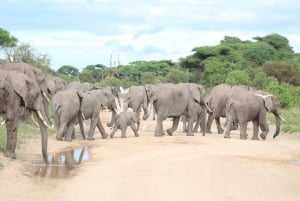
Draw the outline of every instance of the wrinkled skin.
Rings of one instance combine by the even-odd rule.
[[[24,108],[29,110],[36,114],[41,134],[42,153],[45,161],[47,162],[47,142],[48,138],[47,131],[47,125],[45,121],[45,113],[42,102],[42,96],[38,85],[35,80],[24,74],[19,72],[13,71],[0,70],[0,111],[4,116],[4,120],[6,125],[7,135],[7,143],[6,148],[7,152],[12,158],[16,158],[15,150],[17,141],[19,114],[20,110]],[[38,115],[39,111],[41,115]]]
[[[67,89],[58,92],[53,96],[52,101],[52,105],[54,121],[56,126],[58,130],[56,137],[57,140],[62,140],[63,136],[64,137],[66,141],[72,141],[72,135],[75,124],[78,118],[81,131],[83,130],[83,125],[80,118],[77,117],[80,116],[79,110],[80,112],[80,98],[78,95],[76,90]]]
[[[88,91],[84,92],[78,92],[78,93],[82,100],[81,105],[80,111],[83,115],[85,119],[91,119],[91,123],[89,131],[87,140],[94,140],[94,132],[96,127],[97,127],[103,139],[107,138],[108,135],[106,133],[101,122],[99,114],[101,109],[105,107],[106,108],[110,108],[114,111],[116,111],[116,105],[114,96],[110,93],[108,93],[105,91],[101,89],[97,89],[97,90]],[[83,136],[85,136],[84,132],[83,131]],[[81,116],[78,117],[81,118]]]
[[[274,138],[279,135],[280,129],[280,104],[277,97],[273,95],[261,96],[262,92],[256,91],[244,91],[242,92],[233,94],[228,100],[226,104],[226,109],[227,123],[226,127],[225,138],[230,138],[230,125],[235,121],[239,122],[240,128],[240,139],[247,139],[248,136],[246,132],[247,130],[247,123],[252,120],[253,124],[253,133],[252,140],[259,140],[258,136],[259,126],[262,132],[259,136],[263,139],[265,139],[269,131],[269,127],[266,118],[266,112],[272,112],[276,118],[276,129],[275,133],[273,137]]]
[[[139,120],[138,122],[138,126],[137,130],[139,130],[140,124],[140,116],[141,110],[142,108],[144,112],[143,119],[145,120],[149,117],[150,113],[148,112],[148,108],[150,101],[147,95],[146,90],[144,86],[133,86],[128,89],[128,93],[125,96],[123,103],[123,111],[127,111],[128,108],[132,108],[133,112],[136,112]]]
[[[36,81],[40,89],[40,91],[42,95],[44,110],[46,113],[48,122],[50,122],[50,117],[48,113],[48,107],[49,103],[47,95],[47,78],[46,74],[39,69],[34,67],[29,64],[25,63],[10,63],[0,62],[0,69],[5,70],[11,70],[20,72],[24,74],[25,74],[31,78]]]
[[[211,128],[213,120],[214,119],[216,120],[216,124],[217,128],[219,134],[222,134],[224,131],[220,123],[220,118],[222,117],[226,117],[226,103],[228,99],[232,94],[237,93],[241,90],[250,91],[254,90],[253,89],[247,86],[231,86],[227,84],[221,84],[212,88],[212,89],[209,94],[205,97],[205,101],[210,111],[208,111],[208,118],[206,127],[207,131],[207,133],[212,133]]]
[[[113,86],[106,86],[101,89],[107,93],[110,93],[115,99],[116,97],[118,102],[120,109],[121,107],[121,105],[119,96],[119,92],[117,88]],[[108,127],[112,127],[116,114],[117,114],[116,109],[116,108],[108,106],[107,106],[110,111],[112,112],[111,121],[108,123],[107,124]]]
[[[193,128],[193,132],[198,132],[199,126],[201,130],[199,131],[202,132],[202,134],[205,129],[206,115],[206,110],[203,109],[206,109],[197,103],[194,103],[191,112],[191,117],[193,124],[195,124]],[[188,118],[184,115],[182,115],[181,118],[183,125],[183,131],[186,132],[187,132],[187,122],[186,118]]]
[[[196,103],[205,110],[204,97],[205,93],[204,89],[201,85],[190,83],[185,83],[175,84],[167,83],[165,84],[161,84],[156,86],[146,85],[145,86],[148,96],[153,103],[153,107],[157,113],[157,122],[155,130],[155,136],[160,136],[164,135],[162,122],[167,118],[172,116],[173,120],[173,124],[171,128],[167,129],[167,133],[171,136],[178,127],[179,121],[181,115],[185,115],[188,122],[187,136],[193,136],[192,130],[193,122],[193,117],[192,113],[193,109],[193,104]],[[205,135],[205,129],[202,134]]]
[[[136,125],[136,123],[137,125],[139,120],[136,113],[134,112],[127,111],[123,111],[116,116],[112,131],[110,134],[110,138],[113,138],[115,133],[119,128],[121,131],[121,137],[124,138],[126,137],[126,130],[128,126],[130,126],[135,135],[135,137],[137,137],[139,136],[138,131]]]

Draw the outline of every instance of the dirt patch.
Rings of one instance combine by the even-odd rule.
[[[103,140],[97,131],[95,141],[84,141],[79,138],[72,142],[56,141],[54,136],[49,137],[49,153],[56,153],[80,147],[89,147],[89,159],[83,163],[74,171],[70,177],[60,178],[39,177],[31,175],[27,165],[42,159],[39,139],[29,139],[17,151],[17,160],[11,161],[1,155],[0,160],[6,165],[0,172],[0,201],[50,201],[54,200],[58,201],[107,200],[111,201],[128,200],[176,200],[216,200],[220,201],[227,200],[237,200],[250,201],[254,200],[279,201],[286,200],[293,201],[299,200],[300,194],[300,166],[298,165],[300,149],[300,135],[280,134],[277,139],[272,139],[271,135],[274,131],[274,127],[270,125],[270,136],[264,141],[240,140],[238,131],[233,131],[231,139],[224,139],[223,135],[217,135],[217,129],[213,126],[213,134],[207,134],[204,138],[200,132],[191,137],[184,135],[181,125],[173,136],[154,137],[155,121],[149,120],[141,122],[140,137],[135,137],[130,128],[127,131],[127,139],[120,139],[120,130],[116,133],[115,138]],[[100,115],[104,125],[109,119],[111,114],[105,111]],[[171,125],[171,121],[167,120],[164,124],[165,129]],[[252,133],[250,123],[248,133]],[[108,127],[104,127],[107,132],[111,131]],[[73,162],[79,162],[73,156]],[[50,175],[49,171],[46,175]]]

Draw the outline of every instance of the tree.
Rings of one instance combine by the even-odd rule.
[[[69,65],[65,65],[61,67],[57,70],[58,75],[61,74],[65,75],[71,77],[69,76],[73,76],[73,77],[78,75],[79,72],[77,68]]]
[[[2,28],[0,28],[0,47],[4,48],[15,47],[17,45],[18,39],[12,35],[6,30]]]
[[[188,73],[184,71],[177,68],[174,68],[169,71],[169,72],[166,76],[166,81],[169,82],[173,83],[188,82],[189,78],[189,77]]]
[[[252,83],[248,74],[246,71],[238,70],[233,70],[233,71],[229,73],[226,79],[225,83],[229,84],[230,85],[245,85],[250,86]]]

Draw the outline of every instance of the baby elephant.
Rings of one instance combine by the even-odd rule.
[[[131,111],[124,111],[116,115],[115,120],[113,125],[113,129],[110,135],[110,138],[113,138],[114,135],[117,130],[120,129],[121,131],[121,137],[124,138],[126,137],[126,130],[129,125],[131,126],[131,128],[135,135],[135,137],[138,137],[139,135],[138,133],[136,123],[137,125],[139,120],[136,113]]]

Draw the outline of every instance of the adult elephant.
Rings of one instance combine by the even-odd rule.
[[[6,125],[7,135],[7,141],[6,148],[7,152],[12,158],[16,158],[15,150],[17,141],[18,124],[19,116],[20,109],[23,107],[35,113],[37,117],[41,135],[41,141],[43,158],[47,163],[47,144],[48,138],[47,131],[47,127],[49,127],[44,119],[45,119],[45,113],[42,102],[42,96],[38,85],[35,80],[24,74],[14,71],[0,70],[0,113],[4,114],[4,121]]]
[[[212,133],[211,128],[213,120],[215,119],[218,132],[218,134],[222,134],[224,131],[220,123],[220,118],[222,117],[226,117],[226,103],[228,99],[231,95],[236,93],[240,93],[243,91],[253,91],[254,89],[250,87],[244,85],[236,86],[231,86],[227,84],[221,84],[214,87],[213,87],[209,94],[205,97],[205,102],[209,108],[208,113],[207,125],[206,126],[207,133]],[[237,126],[235,123],[235,127]]]
[[[140,115],[142,108],[144,113],[143,115],[143,119],[145,120],[149,117],[150,113],[148,112],[148,108],[150,101],[150,100],[147,95],[145,86],[132,86],[128,89],[128,93],[125,96],[123,102],[123,111],[127,111],[128,108],[132,108],[133,112],[136,112],[138,119],[137,130],[139,130],[140,124]]]
[[[101,122],[99,114],[101,109],[104,108],[108,108],[116,112],[117,108],[115,101],[115,97],[109,92],[106,91],[102,89],[98,89],[96,90],[88,91],[82,92],[84,91],[78,92],[78,94],[81,100],[80,111],[80,113],[83,115],[79,115],[79,118],[82,118],[82,116],[86,119],[91,119],[91,122],[87,140],[94,140],[94,132],[96,127],[97,127],[103,139],[107,138],[108,135],[106,133]],[[84,130],[83,132],[83,136],[85,136]]]
[[[46,113],[47,119],[49,123],[50,121],[50,117],[48,113],[49,98],[47,95],[48,90],[47,87],[47,76],[44,72],[37,68],[29,64],[25,63],[10,63],[0,62],[0,69],[3,70],[17,71],[27,75],[28,76],[32,79],[36,81],[39,87],[40,91],[42,95],[44,110]]]
[[[58,129],[58,131],[56,135],[56,139],[58,140],[62,140],[64,136],[66,141],[72,141],[72,135],[74,128],[75,124],[79,119],[80,130],[81,128],[81,133],[83,133],[83,124],[81,120],[82,119],[77,117],[80,116],[80,98],[77,91],[72,89],[68,89],[57,92],[52,99],[52,103],[53,115],[55,124]],[[83,138],[85,139],[84,135]]]
[[[188,123],[188,127],[187,136],[193,136],[192,130],[193,122],[192,114],[193,108],[195,103],[199,104],[205,110],[204,98],[205,92],[204,88],[201,85],[192,83],[186,83],[174,84],[168,83],[166,84],[162,84],[154,87],[150,85],[145,86],[148,97],[150,98],[157,113],[157,122],[155,130],[155,136],[162,136],[164,133],[162,124],[165,119],[169,117],[173,117],[173,124],[171,128],[167,129],[167,133],[171,136],[176,129],[177,129],[181,115],[186,115]],[[205,135],[205,129],[202,134]]]
[[[230,138],[230,133],[231,127],[230,125],[234,122],[238,122],[240,126],[240,139],[247,139],[247,132],[246,134],[247,127],[247,123],[252,120],[253,124],[253,133],[252,140],[259,140],[258,136],[259,128],[263,131],[260,135],[261,139],[265,139],[269,131],[269,127],[266,118],[266,113],[269,112],[273,113],[276,118],[276,130],[273,138],[278,137],[280,130],[280,124],[281,120],[280,113],[280,105],[279,101],[277,97],[271,94],[266,94],[265,92],[257,91],[244,91],[241,93],[235,93],[230,96],[227,101],[226,106],[226,112],[227,122],[225,134],[224,138]]]
[[[87,82],[72,81],[74,82],[70,82],[66,87],[66,89],[73,89],[79,91],[87,91],[97,89],[98,89],[100,88],[91,83]]]

